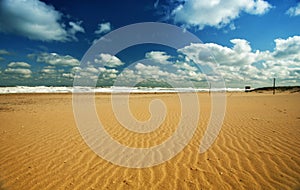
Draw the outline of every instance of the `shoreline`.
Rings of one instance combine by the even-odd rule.
[[[33,92],[35,93],[31,92],[26,93],[22,92],[18,93],[0,93],[0,96],[26,95],[33,96],[37,96],[58,95],[69,95],[71,96],[76,94],[81,95],[113,95],[111,94],[118,95],[157,95],[178,94],[195,94],[193,93],[200,94],[208,95],[213,94],[217,94],[219,93],[227,95],[234,94],[253,95],[257,94],[258,95],[265,95],[272,94],[273,90],[260,90],[258,91],[251,91],[247,92],[241,91],[234,91],[220,92],[218,91],[209,93],[209,92],[158,92],[109,92],[79,92],[75,93],[71,92]],[[300,91],[293,91],[288,90],[284,91],[276,91],[275,95],[284,94],[295,94],[300,93]]]
[[[254,88],[246,90],[245,89],[237,88],[216,89],[198,88],[163,88],[129,87],[111,87],[107,88],[99,87],[84,87],[76,88],[76,92],[74,92],[74,87],[54,87],[38,86],[34,87],[22,86],[18,86],[16,87],[0,87],[0,94],[41,94],[64,94],[83,93],[106,94],[118,93],[122,94],[122,93],[126,94],[130,93],[131,94],[151,94],[174,93],[215,93],[219,92],[224,93],[231,93],[244,92],[248,93],[251,92],[255,92],[259,93],[273,91],[273,87],[268,87]],[[279,86],[274,88],[277,93],[282,92],[300,92],[300,86]]]

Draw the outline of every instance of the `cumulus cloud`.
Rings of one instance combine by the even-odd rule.
[[[95,80],[103,84],[112,84],[119,77],[121,77],[123,84],[136,84],[148,80],[150,86],[157,84],[154,82],[167,81],[185,85],[181,81],[192,81],[198,84],[205,84],[207,75],[201,71],[204,67],[217,67],[217,69],[223,76],[229,87],[242,87],[249,84],[254,87],[270,85],[273,77],[277,78],[280,85],[295,85],[300,83],[300,36],[292,36],[285,39],[275,39],[275,48],[271,51],[265,51],[253,50],[250,43],[244,39],[231,39],[232,46],[224,46],[213,43],[195,43],[178,50],[179,55],[171,57],[166,52],[158,51],[147,52],[144,57],[161,62],[165,61],[173,64],[156,64],[153,62],[141,62],[126,68],[121,67],[124,63],[116,57],[109,54],[99,54],[93,62],[87,64],[85,68],[79,67],[79,61],[71,56],[67,55],[59,55],[55,53],[44,53],[35,55],[37,62],[43,62],[49,65],[36,72],[41,78],[54,80],[64,80],[69,81],[75,77],[75,73],[79,73],[78,77],[82,77],[88,80]],[[2,72],[2,76],[8,76],[21,78],[29,78],[33,75],[29,64],[24,62],[10,62]]]
[[[156,78],[168,76],[169,74],[168,72],[164,71],[158,66],[146,65],[141,63],[137,63],[135,66],[136,71],[137,69],[137,74],[142,76],[146,78]]]
[[[174,66],[178,68],[179,69],[191,72],[194,72],[198,70],[196,67],[192,66],[189,64],[185,62],[177,62]]]
[[[229,47],[211,43],[201,44],[192,44],[179,50],[180,55],[172,58],[177,59],[173,64],[158,64],[151,65],[143,63],[138,63],[131,67],[127,68],[120,73],[124,80],[124,84],[129,84],[141,82],[150,79],[157,81],[168,81],[179,82],[185,80],[198,82],[202,82],[206,80],[206,75],[198,69],[207,66],[217,66],[224,78],[231,86],[235,84],[235,86],[241,87],[246,84],[250,84],[253,86],[262,86],[267,85],[274,76],[279,79],[281,85],[290,85],[299,83],[300,75],[300,56],[299,58],[300,42],[300,36],[295,36],[285,39],[274,39],[276,45],[273,51],[253,51],[249,42],[243,39],[231,39],[233,45]],[[105,83],[114,81],[118,77],[119,71],[115,68],[107,68],[104,64],[100,65],[89,63],[86,68],[82,68],[74,66],[60,70],[56,67],[59,61],[53,61],[52,65],[43,68],[39,73],[46,78],[57,77],[59,76],[68,80],[74,78],[76,72],[80,73],[79,77],[85,78],[88,80],[96,80]],[[18,62],[13,62],[8,64],[8,68],[4,70],[4,75],[18,76],[21,78],[29,78],[32,74],[26,63]],[[112,55],[106,56],[110,58],[108,59],[103,56],[99,56],[100,63],[105,60],[111,60]],[[151,81],[151,85],[156,84]],[[164,51],[162,54],[166,54]]]
[[[251,48],[250,44],[247,40],[241,39],[233,39],[229,41],[234,44],[233,50],[238,53],[249,52],[251,52]]]
[[[164,86],[164,87],[172,85],[177,85],[183,87],[190,87],[191,81],[201,82],[205,80],[205,75],[199,70],[188,63],[178,61],[173,64],[153,64],[153,62],[139,62],[129,67],[124,69],[118,76],[117,86],[118,85],[132,86],[137,84],[145,86]]]
[[[80,26],[81,22],[69,22],[68,29],[62,21],[63,14],[58,11],[52,6],[46,4],[38,0],[24,0],[20,1],[10,0],[2,0],[0,3],[0,32],[11,33],[23,36],[33,40],[52,41],[68,41],[72,40],[77,39],[75,34],[79,32],[84,32],[84,29]]]
[[[258,55],[259,52],[251,52],[251,48],[249,44],[246,40],[240,39],[234,39],[230,41],[235,45],[231,48],[213,43],[206,43],[204,44],[200,43],[192,44],[183,48],[178,51],[184,54],[197,63],[203,65],[214,65],[216,62],[222,65],[235,65],[248,64],[253,62]]]
[[[267,1],[261,0],[200,0],[182,0],[182,4],[179,5],[172,11],[171,16],[175,23],[180,23],[187,27],[196,27],[202,29],[206,26],[221,28],[231,23],[235,19],[243,12],[254,15],[261,15],[266,13],[272,7]],[[234,26],[230,28],[235,28]]]
[[[98,39],[97,37],[93,42],[94,45],[99,39],[100,39],[103,38],[104,37],[101,37],[103,35],[111,31],[111,23],[109,22],[104,22],[106,23],[102,23],[98,24],[98,26],[97,31],[96,29],[94,33],[98,36]],[[99,37],[99,35],[100,37],[100,38]]]
[[[98,67],[91,65],[87,65],[89,66],[85,68],[75,69],[75,70],[79,71],[76,76],[76,77],[85,79],[90,80],[98,80],[99,78],[99,81],[111,81],[117,77],[118,70],[114,69],[107,68],[103,67]],[[73,70],[71,73],[73,77],[75,77],[75,73]],[[67,76],[70,77],[71,75]]]
[[[103,66],[112,68],[124,65],[124,64],[120,59],[115,56],[113,56],[109,54],[102,53],[98,55],[94,60],[95,63],[103,65]]]
[[[112,68],[106,68],[102,66],[94,65],[92,65],[89,61],[86,66],[87,67],[80,67],[76,66],[70,69],[69,72],[66,72],[62,73],[62,76],[69,79],[78,78],[82,78],[80,79],[85,80],[89,82],[86,84],[90,84],[91,81],[89,80],[95,80],[99,82],[111,82],[118,76],[116,75],[120,72],[116,69]]]
[[[0,55],[9,55],[10,54],[7,50],[1,49],[0,50]]]
[[[293,7],[291,7],[286,11],[286,15],[287,14],[290,16],[296,16],[300,15],[300,3],[298,3],[297,6]]]
[[[136,63],[135,65],[122,71],[118,77],[117,85],[132,86],[143,83],[142,85],[148,85],[152,86],[155,84],[157,84],[167,78],[171,78],[174,74],[170,72],[166,71],[161,68],[162,65],[158,66],[150,65],[143,63]]]
[[[60,68],[54,67],[56,66],[49,65],[44,67],[35,74],[39,74],[35,77],[42,80],[50,81],[50,82],[55,84],[56,83],[60,83],[63,81],[60,81],[64,78],[63,76],[63,72],[64,74],[65,70]]]
[[[71,73],[63,73],[62,76],[68,78],[73,78],[75,76]]]
[[[53,68],[43,68],[41,71],[42,74],[54,74],[58,72]]]
[[[12,77],[13,78],[30,78],[32,74],[32,72],[29,68],[32,66],[30,64],[23,62],[10,62],[7,66],[3,73],[8,76]]]
[[[24,78],[30,78],[32,73],[30,69],[20,68],[9,68],[5,69],[4,73],[12,75],[17,76]]]
[[[11,53],[3,49],[0,49],[0,55],[8,55]],[[0,56],[0,61],[4,60],[4,58]]]
[[[155,62],[162,64],[168,64],[172,63],[168,60],[172,57],[171,56],[166,54],[165,52],[159,51],[150,51],[152,52],[147,52],[145,55],[146,58],[149,59],[153,60]]]
[[[29,68],[32,66],[30,64],[23,62],[12,62],[7,65],[9,67],[14,67],[15,68],[16,67]]]
[[[98,24],[98,27],[97,30],[93,33],[101,35],[107,33],[111,31],[111,26],[110,22],[105,22],[107,23],[102,23]]]
[[[294,36],[286,39],[276,39],[275,42],[276,46],[275,49],[274,56],[278,58],[279,57],[283,57],[295,59],[300,59],[300,53],[299,55],[300,49],[300,36]]]
[[[74,40],[77,40],[76,36],[75,36],[77,32],[85,33],[85,31],[83,27],[81,26],[82,22],[83,21],[78,21],[80,22],[69,22],[69,25],[72,27],[67,31],[69,32],[69,36]]]
[[[110,69],[102,67],[97,68],[99,69],[101,75],[100,75],[102,79],[107,80],[111,79],[115,79],[117,76],[117,74],[119,71],[115,69]]]
[[[300,36],[295,36],[285,39],[274,39],[276,46],[273,51],[258,51],[253,52],[249,42],[243,39],[232,39],[233,47],[227,47],[212,43],[198,44],[192,44],[177,51],[187,56],[187,60],[192,61],[202,67],[208,66],[211,67],[217,67],[219,72],[223,75],[225,81],[232,83],[238,83],[240,86],[242,81],[257,84],[262,84],[274,77],[278,78],[283,81],[286,80],[297,82],[299,82],[300,64],[300,57],[299,53],[300,49]]]
[[[50,65],[57,66],[76,66],[80,64],[79,60],[76,59],[69,55],[60,55],[56,53],[42,53],[38,55],[37,56],[37,62],[42,62]]]

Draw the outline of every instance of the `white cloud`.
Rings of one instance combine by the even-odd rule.
[[[122,71],[118,77],[117,84],[118,85],[130,86],[135,85],[141,82],[145,82],[149,80],[159,82],[157,81],[162,81],[166,78],[169,77],[169,78],[173,76],[173,73],[168,73],[170,72],[165,71],[159,66],[148,65],[143,63],[137,63],[128,68],[126,68]]]
[[[109,69],[102,67],[97,68],[99,69],[101,75],[100,75],[102,79],[108,80],[111,79],[115,79],[117,76],[117,74],[119,71],[115,69]]]
[[[171,56],[166,54],[165,52],[159,51],[150,51],[152,52],[147,52],[145,55],[146,58],[149,59],[153,60],[155,62],[162,64],[169,64],[172,62],[168,61],[171,57]]]
[[[105,22],[107,23],[102,23],[98,24],[98,29],[93,33],[98,34],[99,34],[99,35],[107,33],[111,31],[111,26],[110,22]]]
[[[9,55],[10,54],[7,50],[1,49],[0,50],[0,55]]]
[[[230,41],[235,45],[231,48],[212,43],[201,44],[201,43],[192,44],[183,48],[178,51],[186,55],[196,63],[202,65],[214,65],[216,61],[218,64],[225,65],[234,65],[249,64],[253,62],[256,58],[260,52],[251,52],[251,48],[249,44],[246,40],[240,39],[234,39]]]
[[[73,67],[70,72],[71,73],[65,73],[62,75],[68,78],[75,77],[75,74],[77,78],[82,78],[96,80],[111,80],[116,78],[119,71],[115,69],[102,67],[103,66],[98,67],[89,63],[88,62],[88,66],[83,68],[77,67]]]
[[[11,53],[3,49],[0,49],[0,55],[8,55]],[[0,61],[4,60],[4,58],[0,56]]]
[[[295,36],[285,39],[276,39],[275,42],[276,45],[274,55],[276,57],[284,57],[292,59],[299,59],[300,61],[300,53],[299,55],[300,49],[300,36]]]
[[[76,66],[72,68],[71,71],[73,73],[75,73],[81,71],[81,68],[77,66]]]
[[[14,77],[26,78],[30,78],[32,73],[32,72],[29,68],[32,66],[27,63],[23,62],[12,62],[7,65],[8,69],[7,67],[4,71],[5,74],[8,74]]]
[[[0,3],[0,32],[11,33],[23,36],[33,40],[52,41],[68,41],[76,39],[75,33],[80,32],[84,32],[83,28],[80,26],[80,22],[76,23],[72,22],[69,22],[69,29],[61,22],[63,14],[58,11],[52,6],[46,4],[38,0],[24,0],[20,1],[10,0],[2,0]]]
[[[76,59],[69,55],[60,55],[56,53],[42,53],[37,56],[37,62],[41,62],[55,66],[76,66],[80,64],[79,60]]]
[[[18,67],[29,68],[32,66],[30,64],[23,62],[12,62],[7,65],[9,67],[15,67],[13,68]]]
[[[123,70],[118,77],[118,84],[127,85],[134,85],[142,82],[146,84],[149,83],[150,85],[157,84],[163,82],[162,84],[168,83],[172,85],[177,84],[183,87],[184,85],[191,84],[186,81],[201,81],[205,79],[205,75],[196,68],[192,66],[187,63],[179,62],[179,60],[176,64],[166,65],[161,64],[159,65],[151,65],[143,63],[137,63],[133,66],[130,67]]]
[[[162,70],[159,66],[145,65],[141,63],[137,63],[135,66],[136,71],[137,69],[137,74],[143,76],[141,77],[150,78],[156,78],[169,76],[169,73],[165,71]]]
[[[267,2],[263,0],[200,0],[182,0],[183,4],[181,4],[174,9],[171,16],[174,20],[175,23],[180,23],[187,27],[191,27],[193,26],[202,29],[206,26],[221,28],[231,23],[235,19],[243,12],[254,15],[261,15],[266,13],[272,6]]]
[[[98,26],[97,31],[96,29],[94,33],[98,35],[96,36],[102,36],[99,38],[93,39],[95,40],[91,43],[95,44],[98,40],[103,39],[104,39],[102,35],[103,35],[111,31],[111,26],[110,22],[105,22],[107,23],[102,23],[98,24]]]
[[[69,33],[69,35],[72,39],[77,40],[76,36],[75,36],[77,32],[85,33],[85,31],[83,27],[81,26],[82,22],[83,21],[75,22],[77,23],[73,22],[70,21],[69,24],[71,27],[68,31]]]
[[[17,75],[22,78],[30,78],[32,73],[30,69],[20,68],[7,68],[7,70],[6,68],[4,72],[7,74],[16,75]]]
[[[178,57],[172,57],[174,64],[148,64],[140,62],[135,65],[131,65],[120,73],[116,67],[125,64],[116,57],[109,54],[99,54],[93,62],[89,63],[86,68],[81,68],[75,64],[70,68],[65,68],[66,71],[58,71],[56,65],[73,65],[72,62],[64,63],[66,56],[60,56],[56,54],[46,54],[42,57],[50,66],[44,68],[40,73],[49,74],[46,76],[53,74],[59,75],[66,78],[74,78],[75,73],[79,70],[80,76],[88,80],[96,80],[103,83],[112,82],[119,76],[123,84],[135,84],[146,81],[150,78],[150,83],[154,81],[170,81],[184,85],[186,81],[192,81],[201,83],[206,80],[206,77],[215,77],[212,75],[208,76],[200,71],[205,67],[217,66],[218,70],[223,76],[229,87],[237,86],[242,87],[245,85],[250,85],[254,87],[269,85],[272,78],[274,77],[278,79],[280,85],[295,85],[300,82],[300,36],[293,36],[286,39],[275,39],[275,48],[271,51],[255,51],[251,48],[251,44],[245,39],[231,39],[232,46],[223,46],[215,43],[195,44],[190,45],[178,50],[180,54]],[[169,61],[170,56],[163,52],[154,51],[146,53],[146,57],[160,61]]]
[[[41,71],[41,73],[46,74],[53,74],[58,72],[53,68],[43,68]]]
[[[37,78],[41,79],[45,79],[54,81],[59,82],[60,80],[63,76],[63,73],[66,71],[63,69],[59,69],[54,66],[46,66],[38,72],[39,74]]]
[[[63,73],[62,76],[68,78],[73,78],[75,76],[71,73]]]
[[[185,62],[181,63],[183,62],[177,62],[174,66],[178,68],[179,69],[186,70],[187,71],[194,72],[198,70],[198,69]]]
[[[49,64],[38,72],[41,77],[48,78],[55,77],[74,78],[75,72],[80,71],[80,76],[88,80],[93,79],[101,82],[114,81],[120,74],[124,80],[124,84],[131,84],[144,81],[150,79],[161,81],[183,82],[190,80],[201,83],[206,80],[206,75],[199,70],[206,66],[216,66],[223,76],[229,87],[235,86],[242,87],[247,84],[255,87],[269,85],[272,78],[274,77],[278,79],[280,85],[297,85],[300,81],[300,36],[294,36],[284,39],[275,39],[275,48],[271,51],[255,51],[251,48],[251,44],[245,39],[231,39],[232,46],[224,46],[214,43],[194,44],[189,45],[177,51],[181,54],[177,58],[173,56],[172,59],[178,59],[172,64],[157,64],[149,65],[142,62],[127,68],[121,74],[116,68],[124,64],[121,60],[116,57],[109,54],[101,54],[97,56],[94,63],[89,63],[86,68],[80,68],[78,60],[68,55],[59,55],[55,53],[43,53],[36,56],[38,62],[43,62]],[[4,75],[22,78],[28,78],[32,76],[32,71],[29,69],[30,65],[24,62],[11,62],[3,72],[3,77]],[[146,57],[160,61],[169,61],[170,56],[164,52],[155,51],[146,53]],[[69,66],[62,69],[55,66]]]
[[[96,74],[100,73],[99,72],[99,70],[92,66],[90,66],[86,68],[85,71],[89,73]]]
[[[103,65],[103,66],[112,68],[124,65],[124,64],[120,59],[115,56],[113,56],[109,54],[106,54],[102,53],[98,55],[94,60],[95,63]]]
[[[286,15],[287,14],[290,16],[296,16],[300,15],[300,3],[298,3],[297,6],[293,7],[291,7],[286,11]]]
[[[249,42],[243,39],[233,39],[229,41],[234,44],[233,50],[238,53],[249,52],[251,52],[251,45],[250,47]]]
[[[236,30],[236,27],[234,23],[231,23],[229,26],[230,30]]]
[[[271,85],[265,83],[274,77],[282,81],[289,80],[289,81],[300,82],[299,74],[300,76],[300,36],[294,36],[286,39],[275,39],[276,46],[273,51],[257,51],[253,52],[249,42],[243,39],[234,39],[230,41],[234,44],[231,48],[212,43],[200,44],[192,44],[177,51],[189,57],[185,60],[191,60],[201,67],[206,66],[213,66],[218,68],[217,70],[222,74],[226,82],[238,84],[241,88],[246,83],[265,85]],[[197,74],[195,73],[189,72],[192,74]]]
[[[247,0],[243,3],[250,3],[246,5],[245,12],[250,13],[248,14],[259,15],[265,14],[272,6],[266,1],[262,0],[255,0],[257,1],[251,0]]]

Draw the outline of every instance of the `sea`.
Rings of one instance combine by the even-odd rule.
[[[237,88],[216,89],[196,88],[169,88],[153,87],[155,88],[147,87],[121,87],[117,86],[105,87],[75,87],[59,86],[61,87],[53,86],[17,86],[13,87],[0,87],[0,94],[6,94],[29,93],[76,93],[76,92],[80,93],[84,92],[89,93],[163,93],[190,92],[220,92],[218,91],[227,92],[241,92],[245,89]]]

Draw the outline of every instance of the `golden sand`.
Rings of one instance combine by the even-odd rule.
[[[136,169],[117,166],[96,155],[85,143],[78,131],[73,114],[71,94],[30,94],[0,95],[0,189],[149,189],[295,189],[300,188],[300,93],[281,93],[274,95],[268,92],[262,93],[251,93],[227,93],[227,103],[226,114],[222,128],[214,144],[203,154],[199,154],[199,146],[210,117],[210,97],[204,93],[199,93],[200,107],[201,112],[198,127],[191,141],[178,155],[164,163],[150,168]],[[145,121],[151,116],[148,109],[150,100],[158,98],[164,101],[168,112],[162,125],[155,131],[145,134],[137,134],[123,128],[114,116],[109,95],[100,94],[95,97],[99,118],[110,135],[121,143],[131,147],[149,147],[162,143],[175,131],[180,118],[180,106],[178,96],[174,94],[135,94],[130,96],[130,108],[137,119]]]

